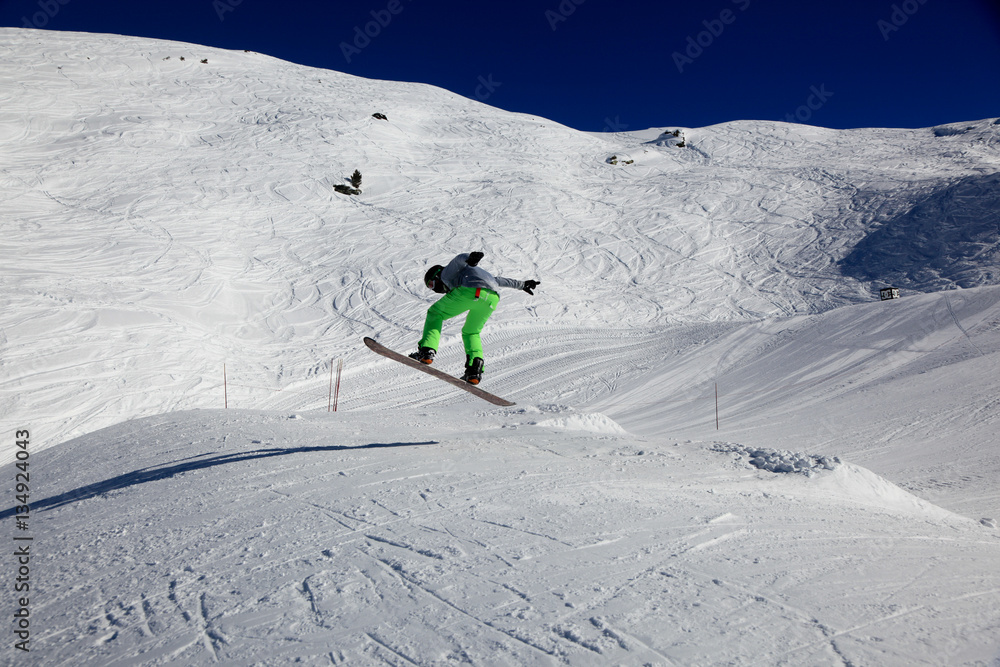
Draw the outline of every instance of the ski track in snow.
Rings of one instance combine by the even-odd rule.
[[[105,665],[180,660],[193,663],[304,660],[320,664],[328,653],[375,664],[384,661],[549,664],[716,664],[744,654],[758,664],[838,664],[838,654],[858,665],[876,656],[893,664],[941,664],[915,645],[922,640],[954,653],[988,647],[1000,579],[978,565],[995,557],[1000,544],[976,523],[921,502],[865,471],[848,467],[812,478],[758,472],[707,448],[639,441],[628,435],[589,437],[534,425],[531,412],[458,410],[480,422],[474,439],[451,426],[455,407],[403,413],[314,414],[294,419],[280,413],[195,411],[142,420],[131,434],[117,427],[73,441],[76,449],[101,448],[109,463],[73,474],[74,454],[56,447],[38,456],[56,489],[79,499],[36,515],[35,530],[51,536],[37,568],[48,573],[36,615],[42,631],[36,649],[47,663],[59,664],[81,654]],[[154,471],[167,461],[190,464],[182,473],[131,477],[130,483],[100,482],[109,469]],[[431,442],[371,442],[372,435],[416,433],[432,433]],[[219,448],[245,455],[238,459],[212,460]],[[105,516],[108,502],[120,508],[113,521]]]
[[[32,432],[33,658],[36,664],[484,664],[995,664],[1000,657],[996,528],[984,519],[1000,515],[996,448],[1000,303],[998,281],[1000,126],[993,119],[918,130],[835,130],[749,120],[684,131],[687,148],[673,147],[663,130],[588,136],[539,118],[500,111],[429,86],[366,80],[247,53],[128,37],[0,29],[0,205],[5,213],[0,280],[0,430]],[[498,411],[364,350],[363,335],[403,352],[415,346],[430,297],[421,282],[425,266],[479,248],[496,274],[542,280],[535,297],[507,290],[486,331],[487,389],[519,403]],[[777,474],[751,466],[746,451],[848,462],[807,476]],[[457,325],[451,324],[435,363],[454,373],[465,361]],[[338,414],[327,414],[333,363],[345,361]],[[356,167],[364,173],[361,197],[333,191]],[[886,281],[904,290],[899,301],[874,302]],[[12,499],[14,450],[0,451]]]

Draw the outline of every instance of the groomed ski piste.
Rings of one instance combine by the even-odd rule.
[[[245,52],[127,37],[5,29],[0,30],[0,411],[5,632],[0,663],[44,665],[367,665],[999,665],[1000,661],[1000,416],[1000,120],[984,119],[933,128],[834,130],[765,121],[588,135],[537,117],[508,113],[430,86],[361,79]],[[431,295],[420,282],[428,265],[482,249],[484,268],[501,275],[542,280],[535,296],[506,290],[484,336],[488,357],[483,388],[518,403],[502,409],[371,353],[360,343],[365,335],[403,353],[414,349]],[[450,325],[435,365],[458,375],[464,360],[458,324]],[[356,168],[364,175],[360,196],[334,192]],[[331,410],[334,370],[343,362],[336,412]],[[24,429],[31,442],[19,460],[15,434]],[[30,512],[16,520],[19,493],[29,494]],[[901,299],[878,301],[883,286],[900,288]],[[12,554],[29,542],[27,565]]]

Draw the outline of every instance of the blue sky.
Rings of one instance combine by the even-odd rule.
[[[839,0],[835,2],[744,0],[633,2],[626,0],[529,0],[501,2],[438,0],[358,0],[353,2],[293,0],[0,0],[0,25],[145,36],[260,52],[290,61],[371,78],[430,83],[504,109],[542,116],[585,131],[632,130],[671,125],[695,127],[742,119],[790,120],[827,127],[918,127],[1000,116],[1000,0]]]

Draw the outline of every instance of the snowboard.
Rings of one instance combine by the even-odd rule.
[[[364,342],[367,347],[378,354],[390,359],[400,362],[415,369],[445,381],[490,403],[500,406],[512,406],[516,403],[507,400],[485,391],[476,386],[434,368],[429,365],[410,358],[383,346],[371,338],[365,337]]]

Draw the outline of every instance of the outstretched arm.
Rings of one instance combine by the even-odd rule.
[[[495,276],[498,286],[507,287],[522,290],[526,292],[530,295],[534,294],[533,290],[540,284],[540,281],[532,280],[522,281],[499,276]],[[471,267],[476,267],[481,259],[484,257],[484,252],[476,251],[465,255],[458,256],[464,259],[465,263]]]
[[[534,280],[528,280],[524,281],[497,276],[496,279],[499,286],[512,288],[522,290],[533,296],[533,291],[540,283],[540,281]]]

